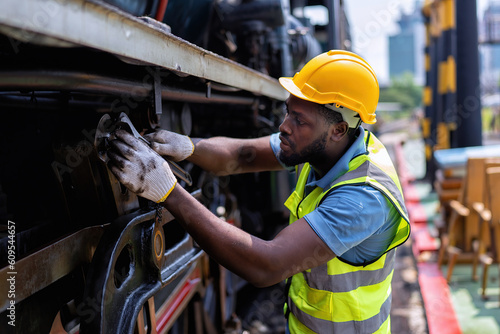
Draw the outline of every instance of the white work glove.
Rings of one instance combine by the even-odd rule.
[[[155,151],[161,155],[166,157],[176,162],[181,161],[187,158],[193,154],[194,150],[194,144],[188,136],[178,134],[170,131],[164,130],[159,130],[157,132],[145,135],[144,137],[151,142],[151,146]]]
[[[177,181],[168,164],[164,159],[144,143],[127,132],[123,130],[117,130],[115,133],[117,139],[110,141],[111,148],[107,153],[110,159],[108,166],[117,179],[127,187],[131,191],[142,197],[146,198],[157,203],[163,202],[174,188]]]

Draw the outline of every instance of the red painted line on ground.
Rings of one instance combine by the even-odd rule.
[[[409,215],[411,225],[426,225],[428,220],[428,218],[424,208],[420,203],[406,203],[406,207]]]
[[[438,243],[430,234],[427,229],[423,230],[420,230],[417,236],[416,237],[416,243],[418,248],[420,252],[427,251],[437,251],[439,247],[438,248]]]
[[[423,206],[419,204],[412,204],[407,206],[409,214],[411,224],[412,232],[411,236],[413,241],[413,251],[417,261],[421,252],[438,251],[439,245],[438,241],[432,237],[429,231],[427,224],[428,219]]]
[[[398,174],[400,181],[403,186],[409,184],[410,182],[415,180],[415,178],[409,171],[406,160],[404,156],[403,148],[401,144],[396,144],[394,147],[395,158],[396,160],[396,165],[398,168]]]
[[[406,203],[411,202],[417,202],[417,204],[420,200],[418,193],[415,186],[413,184],[409,183],[405,185],[403,185],[403,190],[404,198]]]
[[[413,203],[407,205],[411,226],[411,235],[413,242],[413,253],[417,260],[419,259],[419,255],[423,252],[430,251],[437,251],[439,246],[438,242],[432,237],[429,231],[427,224],[428,219],[424,208],[421,204],[417,203]]]
[[[417,264],[418,272],[418,279],[424,303],[428,326],[429,330],[429,334],[457,334],[462,333],[452,304],[448,285],[436,263],[427,263],[423,262]]]

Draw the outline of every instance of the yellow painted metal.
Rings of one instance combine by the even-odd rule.
[[[443,0],[444,10],[444,14],[443,29],[446,30],[453,29],[456,27],[455,10],[455,1],[453,0]]]
[[[429,17],[432,10],[431,8],[433,5],[435,1],[436,0],[425,0],[423,5],[422,8],[422,12],[424,16]]]
[[[438,63],[438,93],[442,95],[446,94],[448,83],[447,84],[448,74],[447,76],[448,68],[448,63],[447,61],[443,61]]]
[[[431,123],[431,119],[427,117],[425,118],[423,118],[421,122],[422,132],[422,137],[425,139],[430,138],[431,131],[430,129]]]
[[[449,131],[448,124],[444,122],[441,122],[437,124],[437,143],[435,147],[435,149],[446,149],[450,148],[450,135]]]
[[[428,144],[426,144],[425,147],[425,152],[426,160],[429,161],[431,160],[433,153],[432,147]]]
[[[457,92],[456,91],[456,63],[454,57],[450,54],[447,59],[447,91],[453,93]]]
[[[438,90],[439,94],[456,93],[456,63],[454,57],[450,54],[446,60],[439,63],[438,68]]]
[[[432,104],[432,88],[428,86],[425,86],[423,92],[423,102],[424,106],[431,106]]]
[[[433,9],[434,9],[430,17],[434,17],[434,22],[435,36],[438,37],[442,35],[443,31],[443,24],[445,13],[444,6],[442,1],[436,1],[436,2]]]

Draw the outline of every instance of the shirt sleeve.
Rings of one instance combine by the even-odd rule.
[[[367,186],[343,186],[328,194],[319,207],[304,217],[310,226],[338,257],[359,246],[363,253],[345,260],[356,262],[370,261],[384,252],[392,239],[396,220],[394,214],[398,212],[391,211],[392,206],[382,193],[372,187]],[[378,242],[373,242],[373,238],[383,238]]]

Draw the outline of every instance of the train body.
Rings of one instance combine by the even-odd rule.
[[[140,133],[151,132],[160,127],[195,137],[225,136],[249,138],[267,135],[277,131],[283,116],[283,103],[287,95],[276,80],[281,76],[290,76],[306,61],[325,48],[326,39],[318,40],[314,27],[300,14],[307,5],[323,5],[342,14],[343,20],[331,22],[345,41],[348,30],[341,2],[274,1],[197,1],[161,0],[141,1],[109,0],[105,2],[77,0],[4,0],[0,6],[0,217],[0,333],[47,333],[58,328],[69,333],[215,333],[241,329],[241,316],[237,310],[240,294],[248,284],[213,261],[199,248],[168,212],[133,194],[117,181],[100,159],[94,146],[96,127],[102,116],[125,113]],[[288,221],[282,204],[293,185],[293,176],[287,172],[274,172],[222,177],[208,173],[188,162],[179,165],[193,181],[179,180],[181,185],[220,218],[262,238],[272,238]]]

